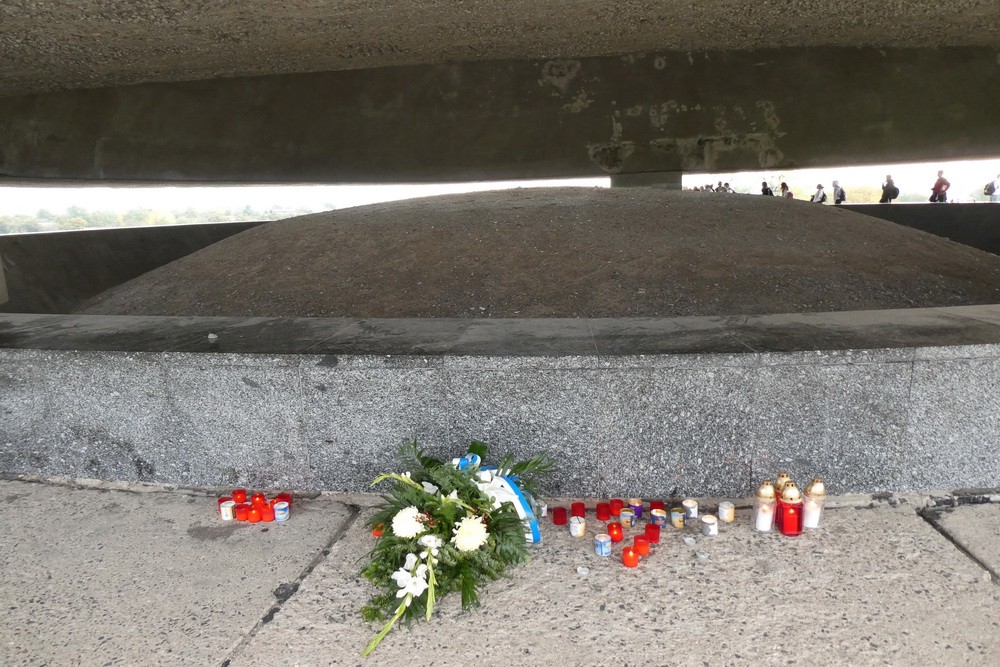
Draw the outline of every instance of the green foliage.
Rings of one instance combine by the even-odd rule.
[[[361,610],[362,618],[369,621],[389,619],[387,624],[362,653],[367,656],[398,621],[407,624],[423,617],[429,619],[436,600],[450,593],[459,592],[464,610],[479,605],[479,584],[505,576],[509,568],[527,562],[530,557],[523,524],[514,506],[505,503],[498,507],[477,485],[477,469],[459,470],[450,463],[427,456],[415,440],[401,446],[397,458],[406,473],[381,475],[372,485],[392,481],[391,489],[383,497],[385,504],[368,519],[369,529],[381,528],[382,534],[369,554],[369,561],[360,573],[379,589]],[[543,455],[519,463],[505,458],[497,468],[502,475],[517,475],[520,488],[534,495],[542,493],[540,478],[552,471],[552,462]],[[395,594],[401,589],[392,576],[404,568],[409,554],[419,557],[416,563],[426,563],[428,587],[421,595],[406,594],[402,599]],[[472,551],[462,551],[451,541],[458,525],[469,517],[479,519],[486,525],[486,542]],[[412,538],[398,536],[392,532],[393,520],[400,511],[416,507],[424,532]],[[418,542],[423,536],[435,536],[442,541],[435,555]],[[487,446],[475,440],[468,450],[486,460]],[[438,488],[432,492],[425,490],[424,482]],[[410,573],[417,573],[415,564]]]

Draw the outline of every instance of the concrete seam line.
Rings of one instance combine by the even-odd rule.
[[[986,563],[971,552],[943,527],[937,522],[936,517],[937,512],[930,509],[918,510],[917,514],[939,533],[958,550],[978,566],[988,573],[993,584],[1000,585],[1000,574]]]
[[[264,625],[268,624],[281,609],[286,602],[291,599],[298,590],[301,584],[329,554],[332,548],[347,532],[354,524],[361,512],[361,507],[354,505],[349,505],[350,513],[348,517],[333,534],[323,547],[306,566],[291,586],[289,592],[284,598],[278,597],[278,601],[269,608],[221,663],[219,667],[229,667],[234,660],[238,658]]]

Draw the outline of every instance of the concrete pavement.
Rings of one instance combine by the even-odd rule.
[[[391,633],[369,660],[357,656],[379,627],[363,623],[356,612],[372,590],[357,574],[361,560],[374,541],[361,524],[372,496],[324,496],[300,499],[288,524],[227,525],[216,518],[214,495],[198,491],[101,484],[91,488],[13,480],[0,482],[7,509],[0,520],[4,548],[0,551],[0,665],[107,665],[502,665],[873,664],[1000,664],[1000,588],[990,578],[1000,564],[1000,504],[926,506],[943,500],[917,496],[841,498],[825,513],[823,529],[795,538],[753,533],[745,506],[715,539],[668,529],[654,553],[635,570],[625,570],[617,556],[602,560],[593,554],[593,539],[576,539],[547,522],[533,562],[486,589],[479,611],[463,615],[456,599],[446,599],[434,621]]]

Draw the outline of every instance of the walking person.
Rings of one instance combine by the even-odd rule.
[[[825,192],[822,184],[817,184],[817,190],[811,198],[811,201],[814,203],[824,204],[827,200],[827,196]]]
[[[895,185],[891,176],[892,175],[887,175],[885,181],[882,186],[882,196],[879,203],[887,204],[899,196],[899,189]]]
[[[771,189],[766,181],[762,182],[761,194],[764,196],[774,196],[773,190]]]
[[[933,186],[932,187],[932,194],[929,200],[930,202],[945,203],[947,202],[947,192],[950,186],[950,182],[943,176],[944,171],[940,169],[937,173],[938,177]]]
[[[983,193],[989,196],[991,202],[1000,202],[1000,174],[998,174],[996,179],[987,184]]]
[[[834,204],[839,205],[848,199],[847,198],[846,191],[840,186],[839,181],[835,180],[833,182],[833,186]]]

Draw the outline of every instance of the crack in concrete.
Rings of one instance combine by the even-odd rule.
[[[940,534],[959,551],[981,568],[988,573],[993,584],[1000,585],[1000,574],[981,559],[974,554],[967,548],[956,538],[942,526],[938,523],[937,518],[941,510],[926,509],[916,511],[917,514]]]
[[[306,578],[313,572],[316,567],[326,559],[334,545],[351,529],[361,512],[361,507],[356,505],[348,505],[350,512],[349,516],[333,534],[323,547],[303,570],[294,582],[282,584],[275,590],[275,596],[278,601],[273,605],[266,612],[231,651],[227,657],[221,662],[220,667],[230,667],[233,661],[239,657],[261,629],[272,620],[288,600],[292,598]]]

